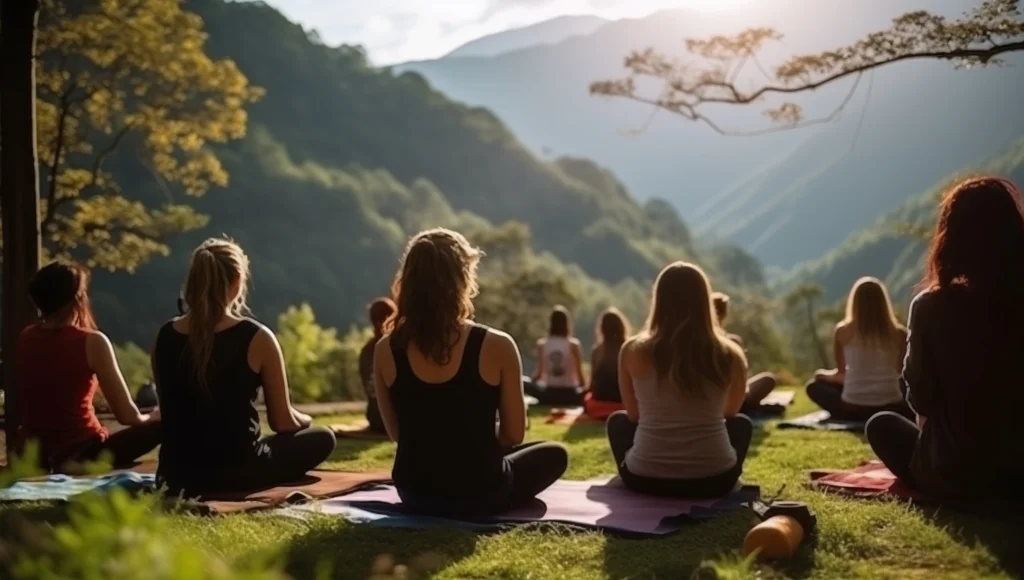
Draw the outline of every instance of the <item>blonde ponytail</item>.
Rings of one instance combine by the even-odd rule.
[[[240,247],[231,240],[214,238],[206,241],[194,251],[185,285],[184,298],[188,308],[189,326],[188,337],[196,378],[199,384],[205,388],[213,350],[215,327],[226,314],[239,315],[248,313],[246,302],[249,268],[248,259]],[[235,281],[239,282],[239,294],[232,299],[228,292]]]

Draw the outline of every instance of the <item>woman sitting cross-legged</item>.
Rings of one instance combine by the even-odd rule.
[[[253,490],[299,480],[309,471],[327,459],[335,448],[335,437],[329,429],[311,425],[310,417],[295,410],[290,403],[283,356],[273,332],[245,315],[249,260],[238,245],[225,239],[209,239],[194,251],[185,286],[186,314],[168,322],[159,330],[152,356],[155,380],[163,414],[164,438],[160,452],[157,479],[171,494],[189,497]],[[275,435],[261,438],[260,417],[255,403],[261,386],[266,404],[268,422]]]
[[[1018,501],[1024,484],[1024,450],[1015,431],[1024,405],[1024,389],[1017,363],[1024,352],[1024,221],[1020,206],[1020,193],[1010,182],[992,178],[968,180],[951,191],[940,206],[937,226],[931,244],[923,290],[913,301],[909,316],[910,340],[903,375],[908,388],[907,398],[917,415],[917,424],[894,413],[881,413],[868,420],[865,433],[875,453],[902,482],[936,497],[963,500],[974,507],[989,499]]]
[[[727,495],[737,485],[752,436],[752,422],[738,412],[745,398],[747,365],[742,351],[719,327],[713,315],[710,286],[706,275],[695,265],[678,262],[665,268],[656,279],[650,313],[645,330],[622,347],[619,368],[619,382],[626,411],[613,414],[607,421],[608,439],[623,483],[633,491],[646,494],[692,498],[713,498]]]
[[[583,404],[585,379],[583,375],[581,342],[573,335],[571,319],[568,310],[561,306],[555,306],[550,315],[548,336],[537,341],[536,352],[536,370],[525,386],[526,394],[535,397],[542,405],[564,405],[575,406]]]
[[[878,412],[889,410],[907,416],[913,415],[903,399],[899,383],[899,373],[906,348],[907,332],[897,319],[887,291],[882,283],[874,278],[866,277],[858,280],[851,291],[847,304],[846,318],[837,325],[834,337],[834,354],[838,369],[818,371],[806,388],[808,396],[835,419],[858,421],[865,421]]]
[[[88,298],[89,272],[77,264],[54,262],[42,268],[30,280],[29,293],[41,316],[40,322],[26,328],[18,338],[14,360],[21,395],[20,406],[23,421],[19,439],[36,441],[40,447],[40,460],[48,470],[63,471],[79,463],[101,459],[105,455],[116,466],[127,466],[160,445],[161,429],[159,410],[149,414],[141,413],[132,398],[118,365],[114,350],[108,338],[97,330]],[[117,421],[128,428],[112,434],[100,423],[93,408],[97,387],[101,390]]]
[[[745,413],[756,411],[760,408],[763,400],[774,391],[778,382],[776,376],[770,372],[762,372],[747,379],[746,395],[741,411]],[[714,292],[712,296],[713,304],[719,325],[725,330],[730,308],[730,297],[722,292]],[[726,336],[745,350],[744,340],[738,335],[726,331]]]
[[[476,272],[481,253],[460,234],[442,228],[420,233],[410,241],[392,289],[397,311],[386,326],[386,334],[376,346],[373,368],[379,405],[388,434],[398,445],[392,476],[403,503],[419,512],[436,515],[464,517],[499,513],[528,501],[555,482],[567,468],[568,456],[564,447],[554,443],[538,442],[522,445],[525,429],[521,359],[516,343],[506,334],[472,322],[474,298],[478,290]]]
[[[619,352],[630,333],[630,326],[624,315],[617,308],[608,308],[599,316],[597,330],[597,344],[591,353],[591,382],[584,399],[584,408],[587,414],[598,419],[605,419],[613,413],[624,409],[618,382],[618,372]]]

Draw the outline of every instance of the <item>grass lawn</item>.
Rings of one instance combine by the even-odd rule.
[[[330,561],[336,578],[421,577],[425,574],[443,578],[682,578],[691,576],[702,561],[735,558],[754,520],[749,511],[739,511],[659,540],[627,540],[552,526],[524,527],[501,533],[479,534],[457,530],[399,530],[358,526],[325,516],[303,521],[262,514],[210,518],[173,515],[178,538],[202,544],[229,558],[244,558],[278,549],[284,556],[288,571],[297,578],[312,577],[318,562]],[[785,486],[784,497],[809,502],[818,513],[819,529],[792,561],[756,567],[754,574],[761,578],[1014,578],[1024,573],[1023,528],[945,512],[923,511],[893,502],[858,501],[827,496],[802,488],[808,470],[819,467],[852,467],[871,453],[863,437],[847,433],[778,431],[772,423],[758,430],[745,468],[744,481],[760,485],[767,497]],[[614,472],[602,427],[553,427],[542,424],[539,410],[527,437],[561,441],[570,448],[569,479],[585,479]],[[341,441],[328,467],[358,470],[389,468],[395,448],[389,443]],[[794,416],[812,410],[807,400],[799,396],[788,414]],[[347,417],[318,419],[321,423],[340,422]]]

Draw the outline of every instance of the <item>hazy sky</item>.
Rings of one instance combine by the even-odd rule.
[[[366,47],[374,64],[386,64],[439,57],[460,45],[481,36],[567,14],[593,14],[611,18],[643,16],[660,9],[683,8],[706,10],[730,9],[752,0],[265,0],[308,29],[315,29],[326,43],[333,45],[343,43],[360,44]]]

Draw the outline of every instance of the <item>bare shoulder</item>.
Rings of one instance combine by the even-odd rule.
[[[580,340],[575,337],[573,337],[569,339],[571,344],[576,347],[581,348],[582,348],[582,344]]]
[[[854,329],[853,325],[841,320],[836,326],[835,335],[841,342],[848,342],[852,337]]]
[[[86,343],[87,347],[98,348],[102,348],[106,347],[112,349],[113,347],[112,343],[107,335],[101,331],[94,329],[89,329],[85,331],[86,333]]]
[[[729,354],[730,359],[733,365],[741,367],[745,370],[747,366],[747,360],[743,348],[735,342],[731,340],[725,340],[724,343]]]
[[[483,343],[488,344],[497,349],[504,351],[511,348],[518,349],[518,347],[511,335],[506,332],[496,329],[488,327],[486,336]]]
[[[385,352],[390,352],[391,342],[391,334],[389,333],[382,336],[374,345],[374,350],[375,356],[379,356],[380,353]]]

